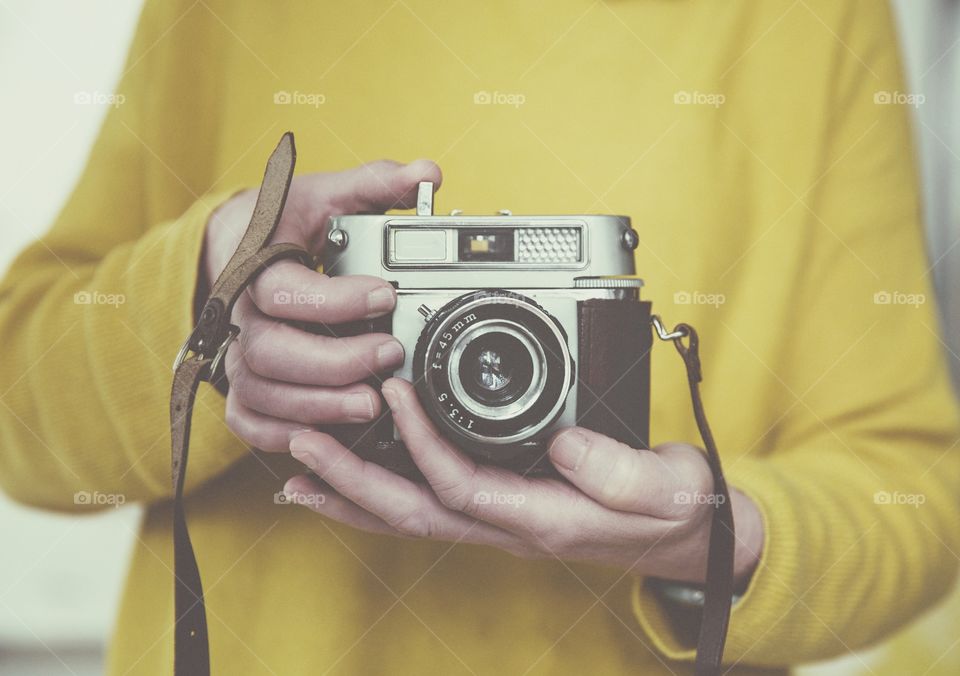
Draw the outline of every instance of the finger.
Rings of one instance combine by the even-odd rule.
[[[248,291],[255,304],[264,314],[277,318],[329,324],[336,324],[376,317],[392,311],[396,302],[396,291],[387,281],[376,277],[361,275],[330,277],[291,260],[284,260],[276,263],[263,272],[250,286]]]
[[[446,508],[430,491],[378,465],[362,460],[329,435],[317,432],[296,435],[289,444],[292,455],[308,466],[321,479],[346,498],[377,517],[402,534],[414,537],[490,544],[506,550],[519,550],[523,542],[513,534]]]
[[[226,399],[225,420],[230,430],[249,446],[268,452],[288,452],[289,438],[292,433],[304,431],[304,425],[293,422],[264,415],[258,412],[243,406],[232,392]]]
[[[283,491],[289,503],[306,507],[313,511],[350,526],[371,533],[403,537],[399,531],[390,527],[382,520],[369,513],[327,487],[313,475],[298,475],[289,479],[284,486]]]
[[[227,377],[230,384],[230,391],[243,406],[265,415],[307,425],[330,423],[345,423],[368,422],[376,418],[381,410],[380,399],[369,385],[357,384],[341,387],[317,387],[290,383],[264,378],[253,372],[240,355],[236,345],[231,345],[227,355]]]
[[[245,362],[254,373],[265,378],[299,384],[337,386],[347,385],[396,368],[402,364],[404,356],[403,346],[389,334],[368,334],[339,338],[313,334],[282,322],[275,321],[251,307],[244,307],[235,315],[241,326],[239,340]]]
[[[423,410],[411,384],[393,377],[384,383],[382,391],[392,411],[394,421],[409,452],[437,495],[442,504],[516,535],[533,547],[551,555],[561,551],[576,556],[587,540],[586,533],[601,532],[612,538],[630,537],[637,533],[638,521],[648,518],[611,510],[567,483],[551,479],[527,479],[505,469],[478,465],[441,437]]]
[[[390,160],[380,160],[341,172],[307,174],[293,179],[283,219],[288,229],[287,237],[292,237],[316,255],[323,250],[330,217],[343,214],[370,213],[383,213],[394,208],[412,208],[416,202],[418,184],[422,181],[431,181],[438,189],[443,180],[438,166],[430,160],[419,160],[406,164]]]
[[[418,183],[429,180],[438,189],[442,182],[442,173],[438,165],[431,160],[421,159],[405,164],[389,160],[379,160],[342,172],[322,175],[323,179],[317,186],[327,200],[341,213],[379,213],[396,208],[402,209],[413,208],[416,204]]]
[[[390,407],[399,433],[412,458],[431,486],[442,504],[516,533],[524,533],[538,524],[546,524],[551,516],[543,509],[548,506],[550,491],[536,491],[544,482],[528,480],[501,468],[477,465],[472,459],[441,437],[436,428],[426,415],[411,384],[401,379],[392,378],[383,383],[382,392]],[[500,496],[499,502],[494,500],[493,496]]]
[[[328,485],[311,475],[297,475],[286,481],[283,491],[289,503],[306,507],[315,512],[338,522],[369,533],[405,538],[415,537],[401,532],[331,489]],[[498,547],[499,540],[488,541],[484,536],[484,531],[477,529],[468,530],[466,537],[456,538],[455,542]],[[524,558],[534,558],[539,553],[527,547],[511,548],[502,550]]]
[[[699,488],[703,473],[698,465],[707,470],[706,464],[699,452],[694,447],[675,445],[662,447],[656,451],[634,449],[604,435],[579,427],[570,427],[556,434],[551,441],[548,452],[551,460],[561,474],[590,497],[608,508],[669,519],[682,512],[683,501],[679,496],[684,492]]]

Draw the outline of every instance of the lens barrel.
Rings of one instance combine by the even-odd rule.
[[[526,296],[502,290],[483,290],[465,294],[448,303],[431,318],[421,333],[413,357],[413,375],[419,398],[427,413],[443,434],[467,451],[490,458],[508,458],[520,451],[523,443],[533,439],[560,415],[574,379],[574,365],[563,329],[559,322],[534,301]]]

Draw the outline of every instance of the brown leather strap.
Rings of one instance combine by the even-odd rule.
[[[714,676],[720,673],[734,591],[733,570],[736,541],[735,528],[729,491],[724,476],[718,451],[705,414],[699,387],[702,377],[699,353],[699,338],[694,328],[686,324],[678,324],[672,333],[680,335],[671,339],[685,364],[694,415],[706,452],[706,458],[713,478],[714,512],[712,516],[707,561],[707,570],[696,655],[695,672],[698,676]],[[688,342],[684,345],[684,336]]]
[[[209,673],[209,658],[206,620],[200,574],[187,528],[182,499],[193,408],[196,392],[203,372],[209,368],[212,359],[196,358],[185,361],[175,370],[171,399],[172,466],[173,484],[175,490],[173,524],[175,591],[175,674],[193,673],[204,676]]]
[[[200,315],[197,325],[183,346],[175,364],[170,413],[171,429],[171,464],[174,493],[173,513],[174,565],[175,582],[174,673],[178,676],[208,676],[210,672],[209,645],[203,592],[199,569],[187,527],[183,500],[193,406],[200,381],[213,381],[226,350],[240,330],[229,323],[233,305],[240,294],[269,265],[280,259],[293,258],[308,266],[315,267],[314,257],[296,245],[283,243],[266,246],[279,221],[292,178],[295,162],[294,136],[287,132],[269,159],[251,221],[237,249],[216,281]]]

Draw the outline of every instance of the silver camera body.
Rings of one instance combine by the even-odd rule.
[[[433,184],[420,185],[416,215],[347,215],[331,218],[323,264],[328,275],[370,275],[387,280],[397,289],[397,304],[388,325],[372,323],[362,330],[381,330],[393,334],[405,348],[404,364],[392,374],[414,383],[424,408],[443,434],[470,452],[493,459],[506,459],[530,443],[544,440],[556,429],[577,424],[577,359],[585,348],[578,330],[578,306],[593,299],[638,300],[642,281],[635,277],[634,251],[639,241],[628,217],[607,215],[516,216],[505,210],[494,216],[432,215]]]

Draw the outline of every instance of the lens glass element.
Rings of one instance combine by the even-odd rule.
[[[531,386],[534,372],[533,360],[529,348],[514,335],[494,329],[477,337],[463,350],[459,365],[459,373],[462,386],[468,396],[486,406],[504,406],[518,400]]]

